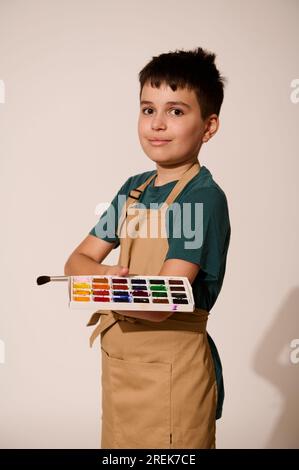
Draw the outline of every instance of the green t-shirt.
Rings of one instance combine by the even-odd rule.
[[[170,206],[166,213],[166,229],[169,247],[165,260],[170,259],[180,259],[201,265],[197,276],[192,285],[193,293],[196,307],[204,309],[210,312],[220,292],[223,282],[226,266],[226,262],[231,232],[227,200],[224,192],[214,180],[211,173],[205,166],[201,166],[200,172],[189,182],[175,200],[176,208]],[[119,240],[116,233],[118,220],[122,206],[130,191],[145,182],[156,170],[152,170],[130,177],[120,189],[112,201],[110,207],[103,213],[98,222],[89,233],[110,242],[116,242],[116,249],[119,245]],[[154,203],[159,207],[165,200],[177,182],[173,181],[158,187],[154,186],[155,177],[141,195],[139,202],[148,208]],[[123,201],[118,198],[121,194]],[[107,235],[108,225],[110,231]]]

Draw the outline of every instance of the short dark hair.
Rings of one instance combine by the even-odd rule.
[[[175,50],[174,52],[164,53],[157,56],[153,56],[151,61],[139,72],[140,90],[140,99],[144,84],[150,82],[151,86],[159,88],[161,83],[165,83],[171,87],[174,92],[178,88],[187,88],[195,91],[203,119],[214,113],[219,115],[221,106],[223,101],[225,79],[219,72],[214,62],[216,55],[200,47],[188,51],[180,50]]]

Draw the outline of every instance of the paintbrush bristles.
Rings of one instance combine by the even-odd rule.
[[[36,281],[38,285],[40,285],[50,282],[51,279],[50,276],[39,276]]]

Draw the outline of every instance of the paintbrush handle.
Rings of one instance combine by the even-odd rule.
[[[53,281],[67,281],[69,280],[69,276],[50,276],[50,280]]]

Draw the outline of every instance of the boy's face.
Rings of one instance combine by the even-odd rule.
[[[184,89],[178,89],[174,91],[167,85],[162,83],[159,88],[152,87],[150,83],[144,85],[141,95],[140,104],[140,112],[138,122],[138,134],[141,145],[146,155],[152,160],[158,164],[162,164],[170,165],[192,161],[197,157],[199,151],[203,141],[207,141],[209,138],[207,131],[210,124],[202,120],[200,109],[194,90]],[[179,102],[187,104],[173,104],[167,102]],[[160,139],[160,141],[153,141],[153,139]],[[143,103],[146,101],[151,103]]]

